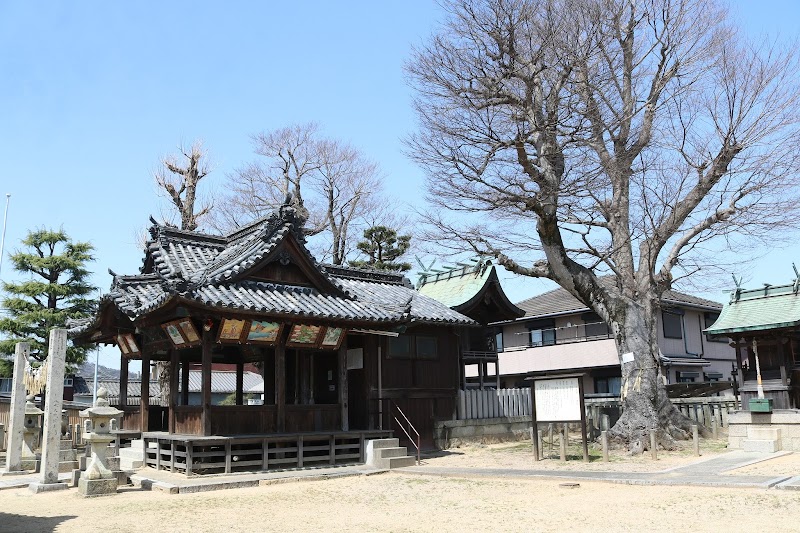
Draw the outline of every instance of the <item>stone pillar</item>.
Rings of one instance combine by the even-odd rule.
[[[88,419],[84,421],[86,435],[85,440],[91,444],[91,457],[86,469],[81,475],[78,485],[79,492],[82,496],[89,497],[115,494],[117,490],[117,480],[115,475],[109,467],[109,461],[107,456],[109,445],[115,437],[111,432],[117,418],[122,412],[115,408],[109,406],[108,398],[108,391],[104,388],[100,388],[97,392],[97,399],[94,407],[84,410],[79,415]]]
[[[22,470],[20,463],[23,440],[23,432],[25,413],[25,397],[24,376],[25,366],[29,352],[29,345],[25,343],[16,343],[14,364],[8,435],[8,440],[6,456],[6,472],[13,472]]]
[[[28,487],[35,493],[48,490],[64,489],[69,488],[67,484],[58,482],[60,451],[61,419],[63,402],[63,387],[65,366],[67,335],[66,329],[53,328],[50,333],[49,344],[47,386],[45,407],[44,432],[42,443],[41,479],[40,483],[33,483]]]

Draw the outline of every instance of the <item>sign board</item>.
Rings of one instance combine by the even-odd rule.
[[[534,382],[536,420],[540,422],[573,422],[582,420],[582,406],[579,377],[568,377],[567,378],[536,380]]]

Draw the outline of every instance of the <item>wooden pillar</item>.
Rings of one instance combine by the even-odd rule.
[[[176,415],[175,410],[178,400],[178,383],[179,361],[179,354],[177,349],[170,349],[170,357],[169,410],[169,423],[168,427],[170,433],[176,433],[175,424],[175,419]]]
[[[212,432],[210,416],[211,394],[211,376],[213,337],[211,331],[205,331],[204,327],[202,343],[202,415],[202,425],[203,435],[210,436]]]
[[[341,411],[341,427],[342,431],[349,431],[348,389],[347,376],[347,344],[343,341],[338,351],[338,401]]]
[[[123,354],[121,354],[120,375],[120,384],[119,401],[120,409],[124,411],[128,405],[127,397],[129,373],[129,359]]]
[[[181,358],[181,405],[186,406],[189,402],[189,386],[190,364],[188,352],[184,351]]]
[[[788,386],[787,360],[786,353],[784,349],[784,345],[783,342],[784,338],[778,337],[777,342],[777,346],[778,356],[780,364],[780,369],[781,381],[783,386]],[[788,409],[788,404],[784,407]]]
[[[143,349],[142,354],[141,386],[140,415],[140,429],[143,433],[149,431],[149,408],[150,400],[149,396],[150,380],[150,355],[148,349]]]
[[[283,339],[275,346],[275,393],[276,415],[276,428],[277,432],[284,432],[286,427],[285,422],[286,391],[285,352],[285,345]]]
[[[235,401],[236,405],[243,405],[243,372],[244,362],[240,359],[236,364],[236,382]]]

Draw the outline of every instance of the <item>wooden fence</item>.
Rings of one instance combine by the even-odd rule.
[[[531,400],[529,388],[517,388],[513,389],[479,390],[460,390],[457,415],[459,420],[501,418],[527,416],[531,416]],[[734,397],[726,396],[716,397],[678,398],[671,399],[673,403],[686,417],[710,427],[712,418],[716,419],[719,427],[727,427],[729,413],[740,408],[740,404]],[[622,410],[620,398],[611,397],[585,397],[586,420],[591,420],[594,427],[601,429],[603,415],[608,416],[610,411],[615,411],[614,422]]]
[[[459,420],[530,416],[531,412],[530,388],[515,388],[513,389],[479,390],[473,389],[459,391],[457,415]]]

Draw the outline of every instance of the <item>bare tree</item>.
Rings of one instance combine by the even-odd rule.
[[[198,186],[201,180],[207,176],[210,170],[207,159],[207,152],[203,147],[201,141],[196,141],[188,148],[184,146],[179,147],[180,155],[171,154],[161,159],[161,165],[154,173],[154,178],[160,194],[166,195],[180,220],[180,229],[192,231],[197,230],[201,219],[211,211],[213,204],[210,200],[203,203],[197,210],[198,196]],[[170,394],[170,362],[158,362],[156,366],[162,402],[168,402]],[[166,222],[174,224],[175,212],[168,210],[161,215]]]
[[[671,448],[674,438],[686,438],[689,423],[669,402],[660,373],[657,326],[660,295],[676,281],[706,267],[709,255],[745,239],[775,238],[782,229],[798,227],[798,117],[797,56],[791,51],[746,43],[729,23],[724,7],[712,0],[448,0],[446,24],[415,52],[406,69],[418,93],[415,104],[421,131],[409,139],[409,154],[429,172],[428,197],[433,208],[427,217],[440,244],[495,257],[507,269],[521,275],[551,279],[597,312],[611,327],[620,354],[633,353],[633,361],[621,360],[624,412],[610,434],[636,452],[646,448],[648,430],[657,427],[660,445]]]
[[[241,168],[229,177],[228,190],[232,192],[218,204],[214,224],[217,230],[225,232],[267,215],[283,203],[290,192],[293,205],[305,223],[305,234],[311,236],[321,234],[325,243],[321,252],[335,264],[342,264],[347,254],[351,250],[350,235],[361,219],[368,214],[382,191],[382,181],[377,164],[365,158],[360,151],[343,142],[322,137],[316,124],[310,123],[288,127],[252,136],[256,152],[262,158]]]
[[[201,141],[196,141],[188,148],[180,146],[180,155],[171,154],[161,159],[161,164],[153,174],[160,194],[165,195],[176,210],[180,220],[180,228],[192,231],[197,230],[201,218],[207,215],[211,210],[214,204],[210,201],[204,202],[197,208],[196,203],[198,202],[197,189],[200,181],[208,175],[210,169],[207,160],[207,152],[203,147]],[[168,213],[165,220],[172,220]]]

